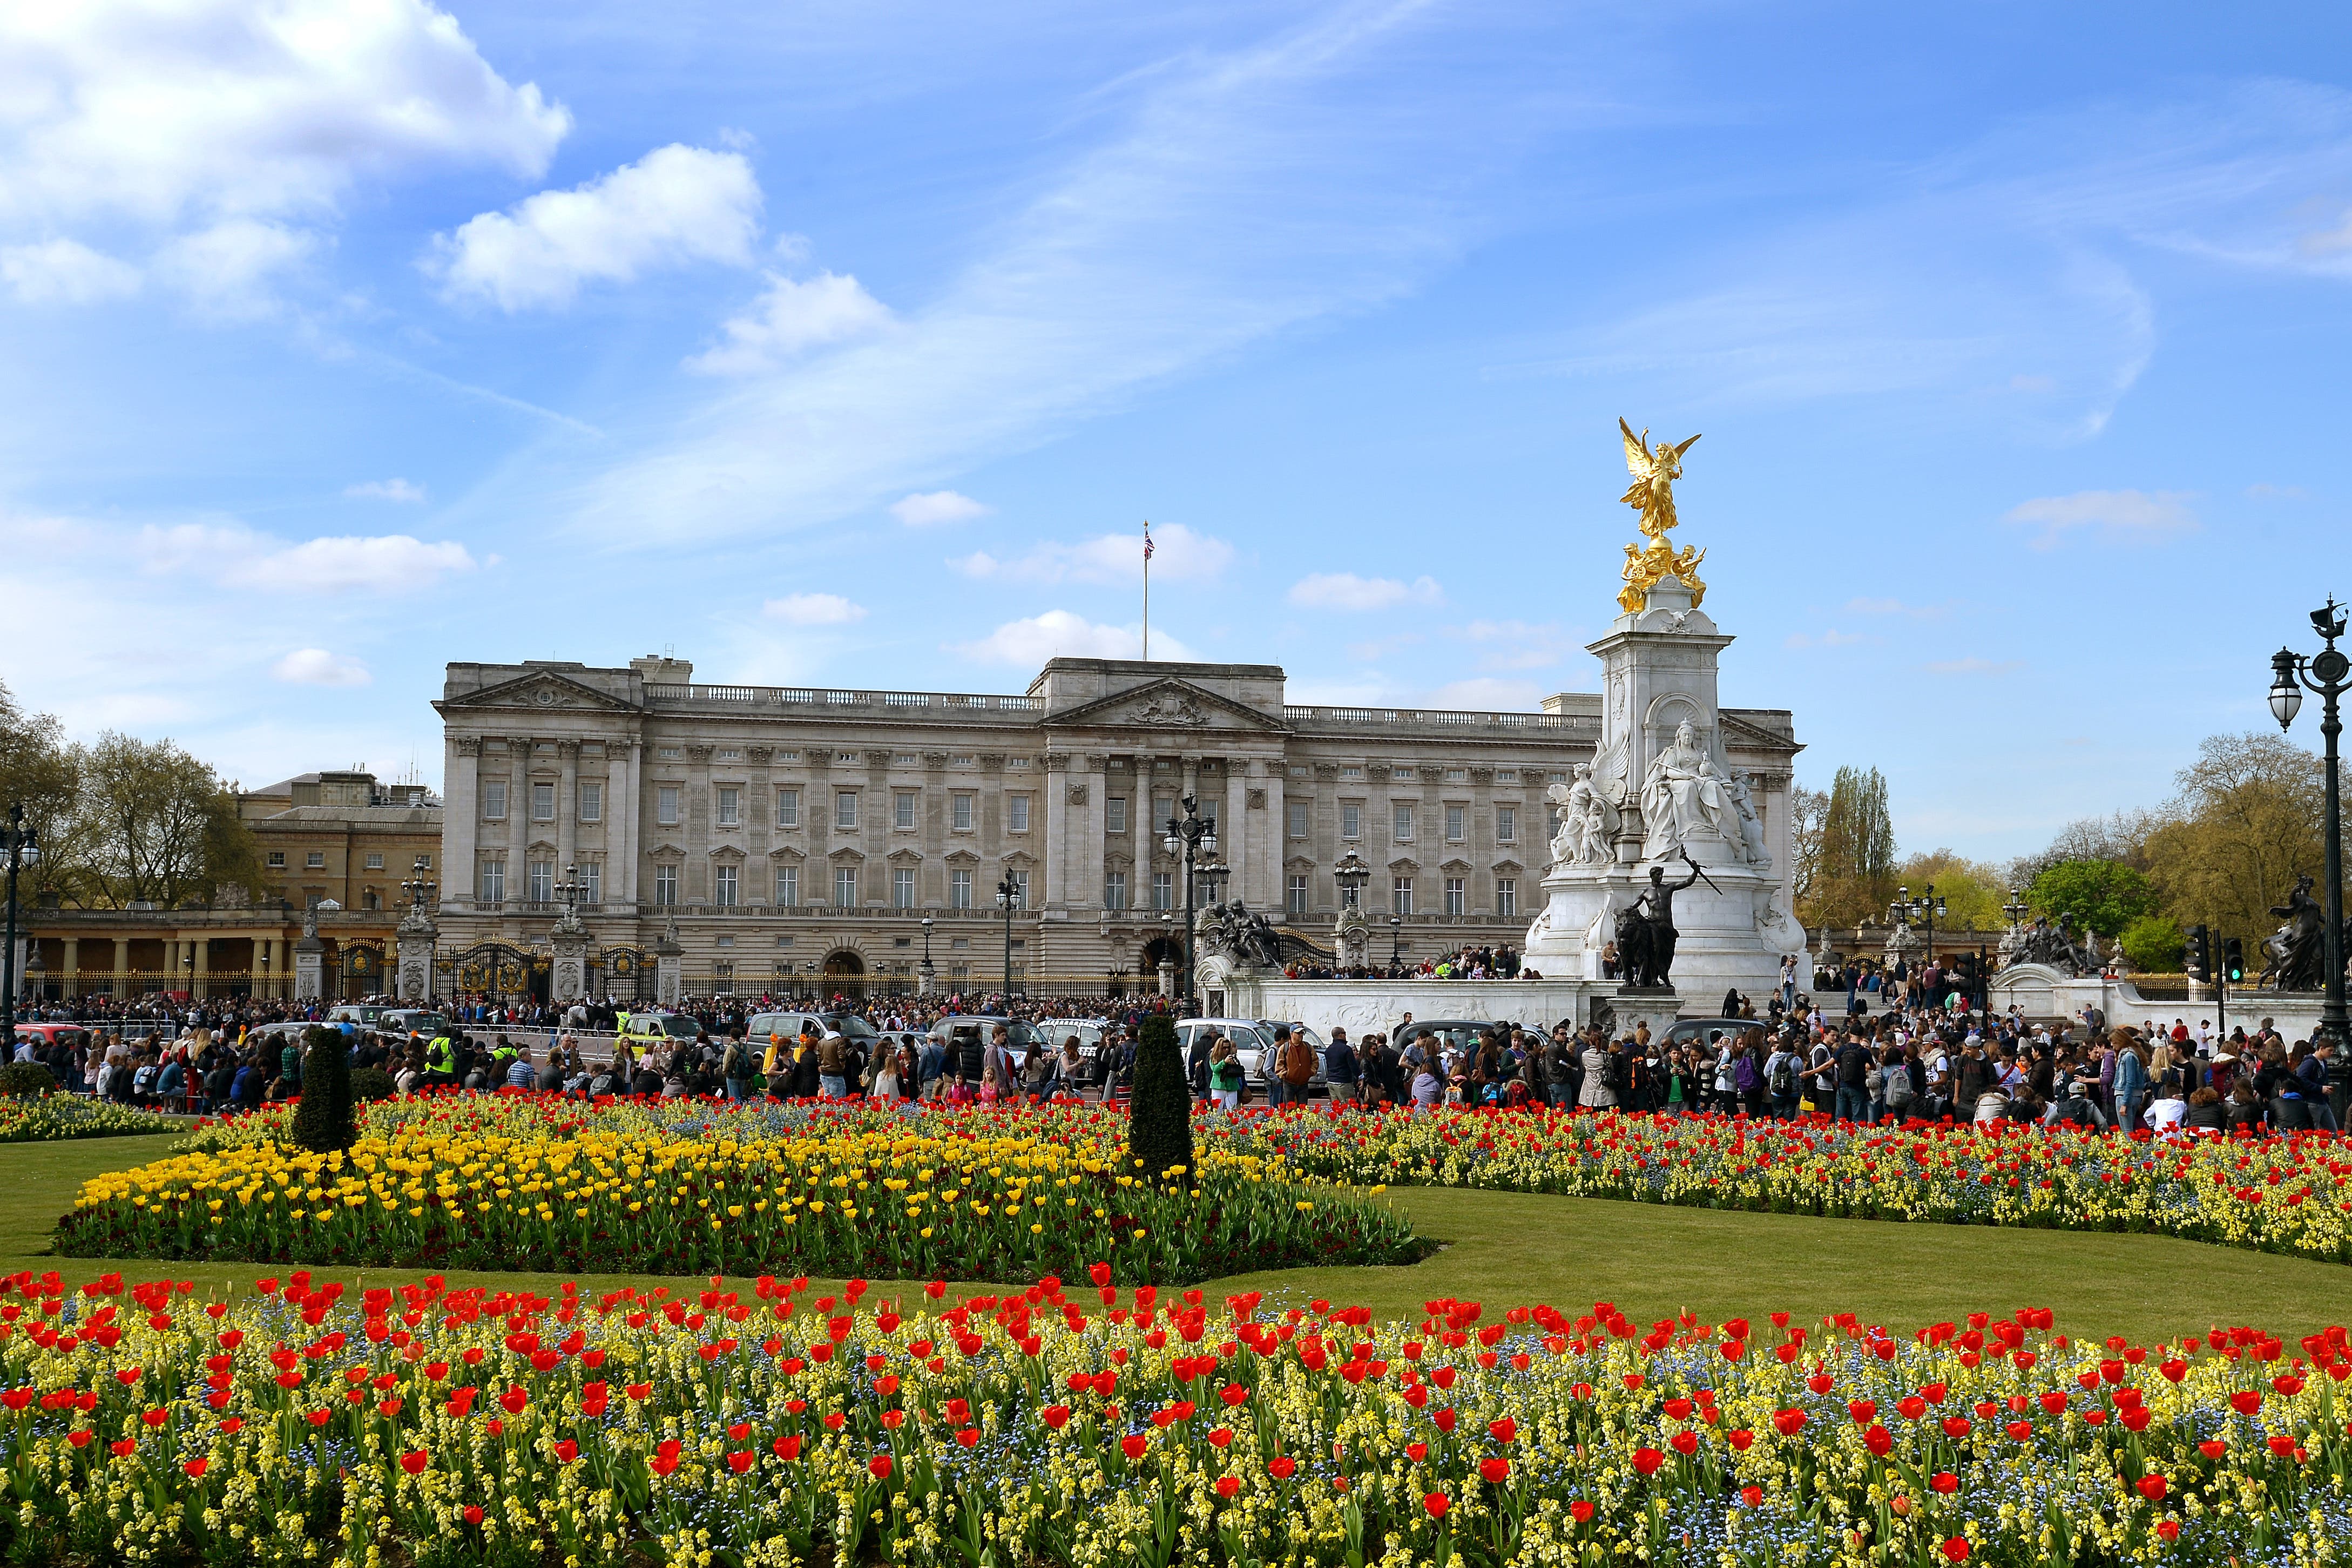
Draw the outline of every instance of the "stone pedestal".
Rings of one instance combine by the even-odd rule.
[[[1370,965],[1370,927],[1360,907],[1342,907],[1335,923],[1333,940],[1335,966],[1342,971]]]
[[[564,1006],[587,995],[587,958],[592,938],[584,925],[569,917],[559,922],[551,934],[553,956],[551,976],[550,1002]]]
[[[314,1002],[323,999],[323,942],[314,936],[307,936],[296,942],[294,952],[295,998],[298,1002]]]
[[[1159,995],[1172,998],[1175,992],[1175,983],[1176,964],[1171,961],[1163,960],[1158,968],[1159,984]]]
[[[1652,1038],[1658,1037],[1682,1016],[1680,994],[1673,987],[1643,988],[1620,985],[1614,993],[1594,998],[1596,1016],[1602,1005],[1610,1009],[1606,1026],[1612,1040],[1631,1036],[1638,1026],[1646,1024]]]
[[[407,1005],[426,1005],[432,1001],[433,962],[437,940],[437,928],[429,916],[414,913],[403,920],[396,931],[394,989],[395,999]]]
[[[667,928],[662,941],[656,945],[656,990],[657,1005],[673,1010],[678,1005],[683,994],[682,948],[678,942],[676,923],[673,919]]]

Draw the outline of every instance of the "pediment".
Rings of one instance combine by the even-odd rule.
[[[1718,710],[1721,738],[1727,745],[1735,743],[1747,750],[1762,750],[1792,754],[1803,749],[1801,744],[1738,716],[1733,710]]]
[[[639,710],[554,670],[533,670],[527,674],[457,698],[435,700],[433,706],[446,716],[456,710],[493,710],[542,711],[593,711],[633,714]]]
[[[910,848],[901,847],[890,851],[885,858],[887,862],[895,866],[913,866],[920,864],[923,858],[919,852]]]
[[[1046,721],[1051,728],[1085,727],[1286,733],[1286,725],[1255,710],[1181,679],[1170,677],[1089,701],[1055,715]]]

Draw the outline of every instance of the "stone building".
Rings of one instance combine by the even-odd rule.
[[[564,662],[449,665],[440,701],[446,744],[437,992],[527,973],[541,990],[561,885],[573,874],[591,935],[592,991],[651,994],[652,955],[673,931],[687,993],[790,994],[817,983],[914,988],[927,951],[940,989],[994,985],[1006,976],[1006,925],[995,892],[1006,881],[1021,894],[1009,926],[1014,984],[1092,991],[1150,984],[1184,904],[1181,864],[1161,847],[1162,825],[1184,795],[1217,821],[1226,896],[1326,947],[1340,900],[1333,866],[1351,848],[1372,868],[1363,903],[1409,960],[1473,942],[1519,942],[1542,904],[1549,832],[1545,790],[1592,754],[1602,730],[1598,695],[1564,693],[1530,714],[1290,705],[1279,667],[1055,658],[1020,696],[696,684],[690,663],[650,656],[616,669]],[[1786,710],[1726,710],[1724,742],[1782,843],[1794,740]]]

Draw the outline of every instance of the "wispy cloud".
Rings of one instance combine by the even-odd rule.
[[[272,668],[275,679],[291,684],[341,688],[361,687],[372,683],[373,677],[362,662],[317,648],[304,648],[289,653]]]
[[[1433,579],[1424,574],[1409,584],[1396,579],[1362,577],[1351,573],[1313,574],[1296,583],[1287,593],[1289,603],[1302,607],[1354,612],[1376,611],[1407,604],[1435,605],[1443,602],[1443,590]]]
[[[1192,373],[1295,325],[1393,300],[1472,238],[1471,192],[1518,138],[1503,93],[1433,119],[1407,94],[1368,98],[1332,89],[1351,72],[1411,46],[1421,5],[1350,5],[1253,47],[1182,56],[1108,88],[1089,109],[1117,132],[1068,162],[929,303],[902,302],[897,329],[742,381],[718,401],[682,411],[675,435],[623,462],[593,486],[575,521],[620,546],[804,526],[866,507],[915,479],[943,478],[986,457],[1032,447],[1156,384]]]
[[[1076,544],[1042,541],[1010,559],[1001,560],[982,551],[949,561],[949,566],[971,578],[1051,584],[1068,582],[1111,584],[1139,581],[1143,572],[1143,535],[1105,534]],[[1152,535],[1155,551],[1151,563],[1154,575],[1169,582],[1201,582],[1217,579],[1233,561],[1234,550],[1226,542],[1175,524],[1160,527]]]
[[[2083,491],[2065,496],[2039,498],[2021,503],[2005,515],[2004,521],[2015,524],[2038,525],[2040,531],[2032,542],[2035,549],[2053,549],[2068,532],[2094,529],[2107,542],[2152,542],[2198,529],[2199,522],[2189,504],[2196,497],[2185,492],[2149,492],[2128,490]]]
[[[1872,640],[1865,634],[1853,633],[1832,627],[1814,633],[1799,632],[1790,634],[1785,640],[1785,646],[1790,649],[1832,648],[1854,646]]]
[[[866,618],[867,610],[839,595],[824,593],[803,593],[765,601],[762,612],[768,618],[800,626],[845,626]]]
[[[337,595],[362,588],[389,595],[434,587],[446,577],[473,571],[479,564],[464,545],[454,542],[427,542],[407,535],[318,537],[290,544],[237,523],[186,523],[147,526],[138,536],[142,569],[154,574],[197,577],[228,585],[308,595]]]
[[[1055,608],[1037,616],[1003,624],[983,639],[949,647],[948,651],[969,658],[1033,669],[1054,657],[1134,658],[1141,657],[1141,628],[1093,623],[1075,612]],[[1181,661],[1197,658],[1195,652],[1162,631],[1154,637],[1156,657]]]
[[[686,368],[704,374],[740,376],[766,371],[810,350],[869,335],[891,324],[891,312],[851,276],[825,272],[803,282],[772,273],[768,288],[745,314],[728,320],[722,327],[725,342],[686,361]]]
[[[901,523],[910,527],[933,527],[971,521],[991,514],[994,508],[951,489],[944,489],[931,492],[908,494],[887,509]]]
[[[394,478],[389,479],[360,482],[347,486],[342,493],[346,498],[379,500],[403,503],[420,504],[427,500],[425,489],[403,478]]]

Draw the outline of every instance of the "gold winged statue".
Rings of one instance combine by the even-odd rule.
[[[1699,437],[1696,434],[1678,445],[1662,439],[1651,447],[1647,427],[1637,437],[1621,416],[1620,426],[1628,468],[1633,481],[1621,500],[1640,512],[1639,530],[1650,541],[1646,548],[1629,542],[1622,574],[1626,586],[1618,597],[1622,608],[1631,615],[1642,611],[1650,589],[1669,574],[1677,577],[1691,590],[1694,606],[1704,601],[1705,585],[1695,571],[1706,552],[1695,547],[1675,551],[1666,536],[1678,523],[1671,485],[1681,477],[1681,458]]]

